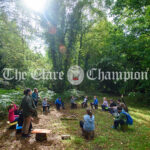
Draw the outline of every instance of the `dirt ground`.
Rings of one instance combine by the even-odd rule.
[[[21,135],[22,134],[16,134],[16,133],[15,129],[8,129],[8,125],[7,125],[6,121],[2,122],[0,126],[0,149],[3,150],[64,150],[65,148],[60,135],[67,134],[67,131],[64,125],[62,125],[62,123],[60,119],[64,114],[65,113],[66,115],[66,110],[57,111],[53,106],[50,111],[50,113],[44,114],[43,113],[41,108],[38,108],[38,115],[39,121],[33,121],[33,129],[47,129],[51,131],[51,133],[49,134],[47,134],[47,141],[45,142],[36,142],[35,138],[35,134],[31,134],[31,137],[26,139],[22,138]]]

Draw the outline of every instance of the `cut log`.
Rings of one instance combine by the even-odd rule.
[[[61,120],[77,120],[77,118],[61,118]]]
[[[70,140],[71,139],[70,135],[63,135],[61,136],[62,140]]]
[[[77,120],[77,117],[74,115],[70,115],[72,116],[64,116],[60,119],[63,120]]]
[[[36,134],[36,135],[35,139],[36,137],[36,141],[41,141],[39,142],[46,141],[47,141],[47,134],[48,134],[52,131],[45,129],[35,129],[30,133],[35,134]]]
[[[36,141],[41,141],[39,142],[46,141],[47,141],[47,137],[46,133],[36,133]]]

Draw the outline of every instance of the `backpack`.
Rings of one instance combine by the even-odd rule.
[[[121,112],[126,115],[127,119],[127,122],[126,123],[130,125],[133,125],[133,120],[131,116],[129,116],[131,115],[126,112]]]

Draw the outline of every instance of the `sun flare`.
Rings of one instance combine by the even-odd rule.
[[[33,10],[38,12],[42,12],[46,4],[46,0],[23,0],[24,5],[29,8]]]

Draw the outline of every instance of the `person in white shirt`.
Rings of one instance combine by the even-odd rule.
[[[50,107],[47,101],[47,98],[44,98],[42,104],[43,108],[43,112],[44,112],[48,109],[49,112],[49,107]]]
[[[83,108],[87,107],[88,96],[85,96],[84,100],[81,104],[82,109]]]

